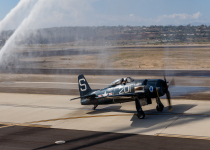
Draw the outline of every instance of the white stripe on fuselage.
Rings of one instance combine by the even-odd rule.
[[[79,83],[73,83],[59,82],[2,82],[0,83],[12,84],[16,83],[17,84],[61,84],[72,85],[76,85]],[[88,84],[99,85],[109,85],[111,84],[97,83],[90,83]]]

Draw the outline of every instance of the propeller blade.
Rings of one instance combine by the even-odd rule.
[[[166,96],[168,101],[169,107],[169,111],[172,111],[173,109],[172,105],[171,104],[171,99],[170,92],[169,92],[167,83],[166,78],[164,73],[164,82],[166,89]],[[174,78],[171,83],[170,81],[170,83],[175,84]]]
[[[169,92],[166,78],[166,71],[164,68],[163,73],[164,79],[166,90],[166,96],[168,101],[169,107],[169,111],[172,111],[173,108],[171,104],[171,99],[170,92]],[[174,77],[171,82],[170,81],[169,85],[173,85],[171,84],[175,85]],[[166,57],[168,57],[167,55]],[[168,53],[168,52],[167,51],[167,53]],[[167,63],[167,62],[166,61],[166,63]]]
[[[174,78],[169,82],[169,86],[175,86],[175,79]]]
[[[169,107],[169,111],[172,111],[173,109],[172,105],[171,104],[171,100],[170,93],[169,90],[166,94],[168,101]]]

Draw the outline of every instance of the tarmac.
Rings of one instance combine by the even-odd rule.
[[[152,105],[144,106],[143,109],[145,111],[146,115],[145,119],[139,120],[135,114],[136,112],[134,102],[120,104],[99,106],[95,111],[91,110],[92,106],[83,106],[80,104],[80,100],[70,101],[71,98],[79,96],[57,95],[27,94],[18,94],[0,93],[1,100],[0,103],[0,144],[0,148],[3,149],[100,149],[135,149],[139,148],[150,149],[176,149],[180,148],[193,149],[207,149],[210,145],[210,132],[209,128],[210,120],[210,101],[194,100],[173,100],[172,102],[174,109],[169,113],[166,100],[161,100],[166,107],[162,113],[156,111],[156,104],[154,100]],[[63,139],[66,143],[59,145],[55,144],[55,142]]]
[[[144,120],[137,119],[135,106],[134,102],[119,104],[98,106],[95,111],[91,110],[93,106],[81,106],[80,100],[70,101],[71,98],[78,97],[78,89],[77,76],[53,75],[10,75],[1,76],[0,89],[0,149],[53,149],[121,149],[176,149],[208,149],[210,145],[210,132],[209,128],[210,120],[210,101],[209,97],[210,91],[209,82],[209,78],[185,77],[175,77],[176,85],[169,87],[172,98],[173,111],[168,112],[168,105],[164,96],[161,99],[166,109],[161,113],[156,111],[156,103],[153,99],[153,105],[143,106],[146,116]],[[119,76],[85,76],[89,83],[92,89],[101,89],[106,87]],[[136,76],[133,78],[150,78],[147,76]],[[191,94],[196,94],[187,97],[183,95]],[[167,78],[169,81],[173,78]]]

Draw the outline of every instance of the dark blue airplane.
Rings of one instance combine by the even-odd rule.
[[[137,112],[137,115],[139,119],[144,119],[145,115],[144,111],[142,110],[142,106],[152,104],[152,102],[151,98],[156,98],[157,105],[156,109],[158,110],[156,111],[162,112],[164,108],[164,106],[160,100],[159,96],[163,96],[166,94],[167,100],[168,98],[169,107],[169,111],[171,111],[172,110],[170,94],[167,83],[166,79],[164,76],[164,80],[160,79],[134,79],[130,77],[118,79],[111,83],[107,88],[99,90],[92,90],[84,76],[85,75],[79,75],[78,78],[78,83],[79,87],[80,97],[72,99],[70,100],[81,99],[81,104],[84,105],[94,105],[93,110],[95,110],[98,105],[102,105],[120,103],[135,101],[136,108]]]

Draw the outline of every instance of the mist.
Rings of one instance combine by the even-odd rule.
[[[30,1],[22,0],[5,18],[0,24],[2,28],[7,24],[12,24],[13,18],[16,17],[17,12],[25,13],[27,13],[18,21],[21,22],[10,38],[7,41],[3,47],[0,52],[0,59],[3,64],[10,58],[5,57],[8,56],[12,57],[10,53],[22,48],[19,43],[23,42],[29,39],[27,35],[35,36],[40,35],[40,29],[61,26],[89,26],[94,25],[95,21],[96,21],[94,17],[91,5],[95,0],[88,0],[90,1],[82,0],[60,0],[59,2],[56,0],[40,0],[36,1],[32,0]],[[41,34],[41,35],[47,38],[44,31]],[[11,59],[20,59],[15,56]],[[80,36],[75,36],[76,39]],[[4,54],[4,60],[2,58]],[[27,8],[28,9],[22,9]]]
[[[36,0],[21,0],[17,5],[17,6],[10,11],[0,23],[0,33],[4,30],[13,30],[17,28],[28,15],[36,2]]]
[[[192,26],[159,26],[159,31],[155,28],[158,26],[154,26],[146,27],[120,26],[121,22],[123,24],[133,20],[141,21],[135,14],[131,14],[126,17],[122,16],[114,15],[108,19],[109,16],[97,14],[94,5],[98,0],[60,0],[59,2],[55,0],[21,0],[15,8],[14,7],[0,24],[1,30],[6,30],[9,25],[13,24],[14,18],[18,18],[17,27],[1,49],[0,56],[1,65],[7,65],[7,63],[13,61],[13,67],[18,68],[18,64],[26,61],[36,62],[33,66],[40,67],[40,62],[47,64],[55,60],[60,61],[65,68],[79,67],[86,68],[120,68],[145,69],[149,68],[166,69],[178,69],[172,64],[176,61],[180,62],[183,68],[188,64],[190,65],[188,69],[193,67],[192,59],[195,55],[188,50],[183,52],[183,56],[176,54],[172,54],[172,49],[168,48],[167,44],[170,40],[174,46],[178,38],[183,38],[189,43],[196,41],[200,42],[201,36],[196,33],[196,30],[204,29],[201,30],[207,30],[206,26],[195,28],[190,27]],[[162,44],[165,42],[164,54],[161,55],[162,51],[158,52],[160,54],[158,58],[147,62],[154,53],[149,53],[143,48],[141,43],[152,44]],[[132,49],[126,49],[126,53],[119,48],[109,49],[115,46],[140,46],[133,51]],[[192,15],[185,15],[192,19],[200,18],[200,14],[193,18]],[[109,26],[102,26],[111,22],[116,25],[115,27]],[[60,67],[57,65],[42,65],[52,68]],[[208,41],[210,38],[207,38],[208,34],[205,34],[205,36],[202,40]],[[181,61],[186,59],[189,55],[188,62],[181,63]],[[56,55],[61,57],[53,58],[44,58],[44,57],[56,56]],[[156,36],[161,37],[159,41],[156,40]],[[84,65],[89,61],[90,65]],[[175,61],[169,61],[169,59],[174,59]],[[84,54],[96,54],[94,55],[86,55]],[[158,32],[164,30],[164,33]],[[146,34],[150,31],[150,35]],[[192,35],[196,35],[195,39]],[[26,62],[25,66],[29,66]]]

